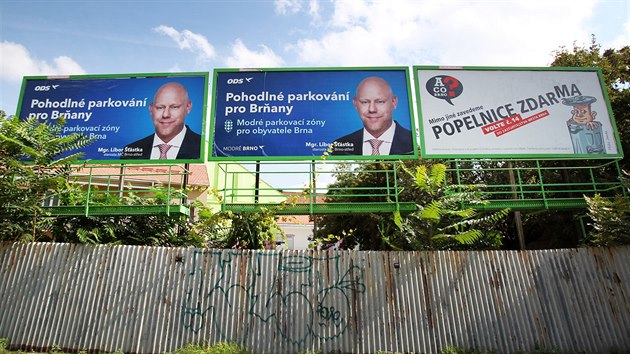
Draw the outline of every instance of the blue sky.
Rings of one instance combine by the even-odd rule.
[[[435,1],[357,0],[334,1],[324,0],[218,0],[172,1],[122,0],[0,0],[0,108],[11,114],[15,114],[22,78],[27,75],[96,74],[168,72],[181,71],[211,71],[215,68],[238,67],[402,66],[426,65],[501,66],[547,66],[552,60],[552,52],[561,46],[586,45],[593,33],[605,49],[630,44],[630,8],[628,0],[439,0]]]

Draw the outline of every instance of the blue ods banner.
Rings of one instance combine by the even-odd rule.
[[[81,133],[94,139],[93,143],[83,149],[84,159],[93,162],[121,163],[200,162],[205,160],[204,132],[208,79],[208,73],[182,73],[178,74],[135,74],[131,75],[48,77],[24,77],[18,115],[22,119],[35,116],[40,122],[52,122],[62,118],[67,122],[62,129],[64,134]]]
[[[414,158],[417,154],[416,136],[411,104],[408,68],[390,67],[386,68],[322,69],[297,69],[293,70],[267,69],[244,71],[229,69],[218,69],[214,71],[212,123],[212,148],[208,159],[244,160],[281,159],[288,160],[312,160],[325,156],[332,159],[350,159]]]

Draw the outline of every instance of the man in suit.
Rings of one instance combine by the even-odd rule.
[[[201,136],[190,129],[185,123],[185,118],[191,111],[192,103],[184,86],[176,82],[170,82],[161,86],[157,91],[152,102],[148,108],[155,128],[155,133],[125,146],[120,159],[200,159]]]
[[[393,113],[398,103],[398,98],[394,94],[388,82],[379,77],[368,77],[361,81],[357,87],[353,103],[363,123],[363,128],[336,140],[333,144],[332,155],[390,155],[413,154],[413,137],[411,131],[402,127],[399,123],[393,120]]]

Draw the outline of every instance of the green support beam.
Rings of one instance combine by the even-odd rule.
[[[122,206],[118,205],[114,206],[101,205],[81,206],[53,206],[43,208],[49,212],[51,216],[109,216],[132,215],[177,215],[190,216],[190,208],[186,205],[170,204],[172,205],[150,205]]]
[[[489,160],[453,160],[444,162],[448,166],[446,183],[453,183],[457,185],[482,184],[489,203],[474,208],[491,211],[509,208],[515,211],[533,211],[571,209],[586,209],[587,205],[584,196],[599,194],[605,197],[612,197],[619,194],[626,195],[626,191],[620,180],[621,172],[617,160],[570,161],[532,160],[505,161]],[[316,166],[311,166],[309,180],[313,181],[308,188],[295,189],[294,194],[282,195],[278,189],[249,186],[246,178],[238,177],[250,172],[243,168],[231,169],[229,165],[237,162],[223,163],[224,184],[219,191],[222,199],[221,210],[245,213],[259,212],[262,208],[273,209],[278,215],[308,215],[412,212],[416,210],[415,203],[400,201],[402,187],[398,185],[397,166],[401,161],[381,161],[379,169],[370,173],[381,174],[386,185],[381,188],[366,187],[346,188],[330,195],[328,186],[315,186],[316,175],[324,173],[338,174],[342,172],[329,168],[327,172],[316,171]],[[125,186],[123,182],[140,175],[118,174],[100,175],[94,167],[88,167],[89,171],[77,177],[82,180],[85,186],[83,199],[71,205],[58,198],[59,206],[47,207],[51,215],[60,216],[83,215],[141,215],[160,214],[190,215],[190,209],[185,203],[187,198],[182,188],[174,188],[186,171],[174,173],[170,168],[167,173],[153,176],[144,174],[145,182],[148,177],[161,181],[162,189],[140,190]],[[146,198],[155,198],[156,193],[163,195],[162,204],[124,205],[124,196],[132,194],[146,193]],[[310,162],[310,164],[330,164],[334,162]],[[286,165],[278,173],[287,174]],[[106,180],[106,190],[101,189]]]
[[[355,214],[378,213],[390,213],[396,211],[403,213],[413,212],[415,209],[415,203],[402,203],[386,202],[378,203],[357,202],[353,203],[332,203],[310,204],[291,204],[287,205],[273,204],[247,203],[232,203],[223,205],[223,211],[228,211],[244,213],[251,212],[259,212],[261,208],[272,209],[277,215],[315,215],[338,214]]]
[[[82,187],[70,193],[52,193],[47,196],[47,202],[55,205],[43,207],[52,216],[108,216],[131,215],[175,215],[190,216],[190,208],[187,204],[187,196],[185,192],[185,178],[190,171],[180,165],[136,166],[88,165],[80,169],[70,176],[69,181]]]
[[[487,204],[472,206],[480,210],[494,211],[508,208],[515,211],[533,212],[547,210],[587,209],[587,205],[584,196],[591,196],[598,194],[607,197],[626,193],[618,178],[621,174],[617,160],[518,160],[510,161],[488,160],[468,160],[447,161],[447,183],[458,185],[475,184],[482,185],[487,198]],[[399,201],[400,188],[396,174],[396,165],[401,161],[382,161],[382,170],[372,171],[376,173],[385,173],[387,185],[380,189],[362,187],[348,188],[336,194],[328,194],[326,187],[316,188],[312,186],[303,191],[308,202],[280,204],[276,201],[272,202],[265,202],[265,189],[256,189],[257,203],[251,198],[255,191],[245,185],[223,189],[224,196],[222,210],[237,212],[258,212],[261,208],[272,209],[278,214],[292,215],[350,214],[361,213],[389,213],[395,211],[406,213],[413,212],[416,208],[414,203]],[[338,197],[357,201],[340,203],[334,201]],[[371,200],[377,199],[386,200],[382,202],[367,202],[366,199]],[[328,202],[317,202],[325,197]],[[278,173],[287,173],[286,169]]]

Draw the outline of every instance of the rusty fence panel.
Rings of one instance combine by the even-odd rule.
[[[2,243],[0,247],[0,338],[8,338],[13,349],[42,350],[55,346],[69,351],[88,350],[93,352],[160,353],[172,351],[189,343],[233,341],[256,353],[303,353],[308,351],[354,353],[399,352],[436,353],[448,346],[502,352],[510,352],[545,349],[567,352],[601,352],[630,350],[630,248],[587,248],[527,251],[498,251],[380,252],[358,251],[254,251],[42,243]]]

